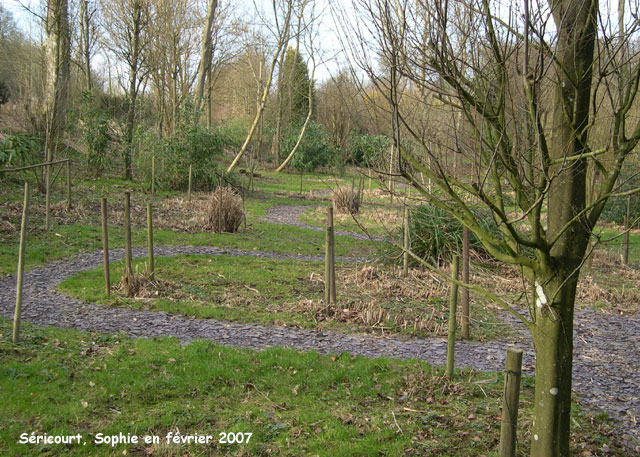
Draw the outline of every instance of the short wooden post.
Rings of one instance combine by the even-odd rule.
[[[368,168],[368,189],[371,194],[372,188],[372,173],[371,168]]]
[[[191,200],[192,182],[192,165],[189,165],[188,178],[188,201],[190,204]]]
[[[447,357],[446,374],[449,379],[453,377],[455,361],[454,362],[455,356],[456,320],[456,313],[458,290],[458,285],[453,281],[456,281],[458,277],[458,256],[454,254],[451,265],[451,276],[452,280],[450,292],[450,302],[449,311],[448,332]]]
[[[17,345],[19,339],[19,335],[21,312],[23,285],[24,263],[24,259],[26,244],[26,236],[28,220],[28,211],[29,207],[30,191],[28,182],[25,182],[24,192],[23,211],[21,225],[19,250],[18,257],[17,277],[16,296],[16,301],[14,315],[12,342]]]
[[[516,439],[521,370],[522,365],[523,351],[517,348],[509,348],[506,355],[504,393],[502,411],[502,417],[499,453],[499,457],[515,457],[516,453]]]
[[[409,253],[410,247],[410,236],[409,209],[405,202],[404,214],[403,247],[403,277],[407,278],[408,274]]]
[[[110,294],[110,277],[109,254],[108,240],[107,217],[107,199],[102,197],[101,202],[101,220],[102,232],[103,254],[103,263],[104,271],[105,287],[106,295],[109,296]]]
[[[67,159],[66,166],[66,173],[67,195],[67,211],[70,211],[72,206],[71,203],[71,188],[72,184],[71,183],[71,161]]]
[[[125,192],[124,208],[125,242],[125,284],[124,291],[127,296],[130,296],[131,292],[130,286],[132,282],[133,274],[131,244],[131,231],[130,208],[130,192]]]
[[[47,164],[45,168],[45,230],[49,231],[51,223],[51,196],[52,176],[52,164]]]
[[[624,248],[623,261],[625,265],[629,265],[629,255],[630,233],[630,218],[631,198],[630,194],[627,199],[627,205],[625,217],[625,227]]]
[[[329,248],[330,256],[330,287],[331,303],[336,303],[336,292],[335,269],[335,235],[334,230],[333,207],[329,205],[328,210],[328,223],[330,238]]]
[[[155,193],[155,156],[152,156],[151,161],[151,195],[153,196]]]
[[[467,287],[463,287],[461,293],[461,311],[462,315],[461,320],[462,334],[462,338],[466,340],[470,339],[470,319],[469,315],[470,311],[469,306],[469,290]],[[463,243],[462,250],[463,248],[462,267],[462,282],[469,285],[469,266],[470,260],[469,256],[470,252],[469,239],[469,230],[465,225],[463,228]]]
[[[331,304],[331,254],[330,250],[331,236],[331,229],[328,227],[326,227],[325,240],[325,291],[324,296],[325,304]]]
[[[155,267],[154,269],[153,235],[152,209],[151,203],[147,203],[147,243],[148,251],[149,273],[149,277],[152,281],[154,279],[154,275]]]
[[[218,229],[218,233],[223,233],[222,211],[222,198],[223,192],[222,185],[221,182],[218,188],[218,198],[217,213]]]

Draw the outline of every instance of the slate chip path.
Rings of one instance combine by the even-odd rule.
[[[314,350],[324,354],[348,353],[368,357],[417,358],[442,366],[446,360],[446,340],[438,338],[404,340],[364,335],[347,335],[333,332],[226,322],[212,319],[194,319],[162,312],[109,307],[87,303],[56,291],[55,287],[64,280],[84,270],[96,268],[102,265],[102,251],[97,251],[35,269],[25,274],[22,318],[35,324],[109,333],[123,332],[133,338],[141,337],[174,336],[185,344],[197,339],[207,339],[220,344],[251,349],[262,349],[274,346],[288,347],[303,351]],[[640,414],[640,386],[637,378],[640,373],[640,322],[637,317],[598,313],[590,310],[576,310],[574,338],[575,344],[573,388],[582,402],[606,412],[619,422],[617,429],[629,447],[629,451],[640,455],[640,425],[636,422]],[[458,341],[456,345],[456,367],[466,366],[485,371],[503,369],[505,351],[511,344],[525,349],[523,368],[526,374],[533,375],[534,367],[533,348],[526,329],[512,316],[504,313],[503,319],[514,325],[513,337],[488,342]],[[157,257],[190,254],[248,256],[279,259],[323,260],[316,256],[282,254],[210,247],[167,246],[155,248]],[[0,313],[11,320],[15,303],[15,277],[0,278]],[[109,254],[113,261],[122,259],[123,249],[116,249]],[[134,248],[134,257],[143,257],[146,253],[145,248]]]

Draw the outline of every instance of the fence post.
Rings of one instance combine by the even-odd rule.
[[[450,292],[450,304],[449,309],[448,332],[447,357],[446,374],[449,379],[453,378],[455,362],[454,363],[455,355],[455,345],[456,323],[456,313],[458,290],[458,285],[452,280]],[[451,265],[451,278],[455,281],[458,277],[458,256],[454,254]]]
[[[470,339],[470,329],[469,290],[467,287],[463,287],[461,293],[461,310],[462,314],[461,318],[462,338],[466,340]],[[462,272],[462,283],[469,284],[469,266],[470,261],[469,256],[469,229],[465,226],[463,226],[463,249]]]
[[[409,209],[405,202],[404,212],[403,249],[404,247],[403,256],[403,277],[407,278],[408,274],[409,250],[410,248],[410,236]]]
[[[192,180],[192,165],[189,165],[188,178],[188,201],[190,204],[191,200]]]
[[[52,166],[48,163],[45,168],[45,230],[49,231],[51,223],[50,221],[51,217],[51,182]]]
[[[67,159],[66,166],[66,170],[67,192],[67,211],[71,211],[71,186],[72,188],[71,181],[71,161]]]
[[[335,237],[334,228],[333,207],[329,205],[328,210],[328,222],[330,238],[329,250],[330,252],[330,285],[331,303],[336,303],[336,292],[335,269]]]
[[[324,298],[327,305],[331,303],[331,256],[330,249],[331,237],[330,228],[326,226],[325,235],[325,289]]]
[[[149,272],[149,277],[152,281],[154,278],[154,273],[155,269],[154,265],[153,238],[153,229],[152,212],[152,208],[151,203],[147,203],[147,244],[148,250]]]
[[[125,193],[124,208],[125,244],[125,272],[124,291],[127,297],[131,295],[131,286],[133,278],[131,243],[131,232],[130,209],[130,192],[126,191]]]
[[[17,275],[16,298],[13,327],[12,340],[13,344],[17,344],[19,340],[19,333],[21,313],[23,285],[24,263],[24,259],[26,244],[26,236],[28,220],[28,211],[29,207],[30,191],[28,182],[25,182],[24,194],[23,211],[21,225]]]
[[[153,196],[155,193],[155,154],[151,159],[151,195]]]
[[[102,232],[103,254],[104,277],[105,281],[105,287],[106,295],[109,296],[110,294],[110,277],[109,254],[108,240],[107,217],[107,199],[102,197],[101,202],[101,220]]]
[[[625,219],[625,227],[624,248],[623,261],[625,265],[629,265],[629,259],[630,229],[630,216],[631,198],[630,194],[627,199],[627,205]]]
[[[502,416],[501,431],[499,453],[499,457],[515,457],[516,453],[516,438],[520,384],[523,350],[516,348],[508,348],[506,356],[504,393],[502,411]]]

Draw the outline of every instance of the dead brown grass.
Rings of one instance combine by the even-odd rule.
[[[231,187],[220,187],[212,192],[204,225],[205,229],[212,230],[217,233],[235,233],[239,228],[244,217],[244,211],[241,197]]]

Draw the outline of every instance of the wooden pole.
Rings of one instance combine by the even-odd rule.
[[[147,243],[148,251],[149,273],[149,277],[152,281],[154,279],[154,275],[155,267],[154,269],[153,235],[152,209],[151,203],[147,203]]]
[[[330,252],[330,285],[331,303],[336,303],[336,292],[335,269],[335,240],[333,212],[333,207],[329,205],[328,210],[328,219],[330,238],[329,250]]]
[[[155,193],[155,156],[152,156],[151,161],[151,195],[153,196]]]
[[[105,281],[105,287],[106,295],[109,296],[110,294],[110,277],[109,254],[108,240],[107,217],[107,199],[102,197],[101,202],[101,220],[102,232],[103,254],[104,277]]]
[[[188,201],[190,204],[191,200],[192,180],[192,165],[189,165],[188,180]]]
[[[218,229],[218,233],[223,233],[222,220],[222,185],[221,182],[218,188],[218,202],[217,211]]]
[[[125,192],[124,209],[125,240],[125,295],[130,296],[131,291],[130,287],[133,276],[131,242],[131,231],[130,208],[130,192]]]
[[[523,354],[523,350],[516,348],[508,348],[506,357],[504,392],[502,411],[502,417],[499,453],[499,457],[515,457],[516,453],[516,439],[521,370]]]
[[[403,271],[402,275],[406,278],[408,275],[409,251],[410,249],[410,236],[409,209],[405,201],[404,215],[403,246],[404,250],[403,255]]]
[[[627,205],[625,219],[625,227],[624,248],[623,261],[625,265],[629,265],[629,255],[630,233],[630,218],[631,198],[630,194],[627,199]]]
[[[372,190],[372,173],[371,168],[368,168],[368,187],[370,194]]]
[[[45,168],[45,230],[49,231],[51,222],[50,212],[51,200],[51,183],[52,165],[48,164]]]
[[[462,326],[462,338],[466,340],[470,339],[469,296],[469,289],[463,286],[461,293],[461,304],[462,318],[461,322]],[[465,226],[463,229],[463,246],[462,269],[462,283],[469,284],[469,266],[470,261],[469,256],[470,252],[469,239],[469,229]]]
[[[331,304],[331,255],[330,251],[331,235],[331,229],[327,226],[325,236],[325,292],[324,296],[325,304]]]
[[[24,263],[24,259],[26,244],[26,236],[28,220],[28,211],[29,207],[30,191],[28,182],[25,182],[24,193],[23,211],[21,225],[20,239],[18,259],[16,297],[16,301],[14,315],[12,342],[17,344],[19,340],[19,335],[21,312],[23,285]]]
[[[67,195],[67,211],[71,211],[71,185],[72,187],[71,180],[71,171],[70,166],[71,162],[68,160],[66,163],[66,173]]]
[[[458,285],[452,281],[451,285],[448,328],[447,360],[446,371],[446,375],[450,380],[453,376],[454,371],[455,347],[456,321],[456,313],[458,290]],[[451,278],[457,281],[458,273],[458,256],[454,254],[451,265]]]

